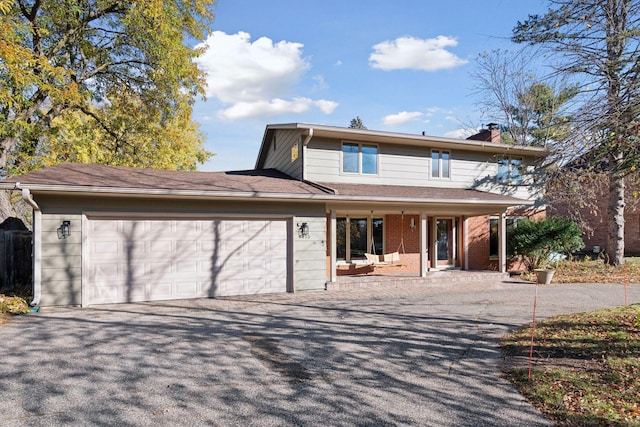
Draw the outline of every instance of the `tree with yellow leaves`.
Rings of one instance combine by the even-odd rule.
[[[213,23],[212,0],[135,0],[126,2],[114,0],[0,0],[0,26],[3,30],[0,40],[0,178],[51,164],[67,161],[173,169],[191,170],[212,155],[203,149],[203,137],[191,117],[193,103],[197,95],[204,95],[204,76],[193,60],[200,52],[187,46],[186,41],[203,39]]]

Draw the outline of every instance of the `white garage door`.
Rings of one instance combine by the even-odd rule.
[[[287,292],[287,222],[283,220],[180,219],[176,220],[142,219],[89,219],[88,224],[88,273],[85,304],[92,304],[193,298],[212,296],[224,296],[263,293]]]

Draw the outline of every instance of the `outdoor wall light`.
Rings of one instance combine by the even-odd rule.
[[[310,232],[309,226],[307,222],[302,222],[304,223],[299,223],[297,224],[298,230],[298,234],[299,238],[309,238]]]
[[[57,230],[58,238],[61,239],[65,239],[70,236],[70,221],[65,219]]]
[[[410,218],[410,227],[412,231],[415,231],[416,229],[416,225],[415,218],[411,217],[413,218]]]

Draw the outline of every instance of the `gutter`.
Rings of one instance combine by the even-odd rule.
[[[31,307],[35,307],[39,305],[41,297],[42,286],[40,262],[41,256],[41,244],[40,231],[42,222],[41,217],[42,212],[40,208],[33,198],[29,189],[22,188],[19,182],[15,182],[14,190],[21,190],[23,200],[33,208],[33,229],[32,233],[33,251],[33,299],[30,304]]]
[[[118,197],[133,197],[160,198],[170,197],[177,198],[187,198],[213,200],[238,200],[242,201],[257,200],[289,202],[293,201],[310,202],[323,202],[346,201],[362,202],[371,201],[389,203],[425,203],[448,204],[452,203],[465,204],[514,205],[524,205],[533,204],[534,202],[521,199],[510,199],[484,200],[476,198],[453,199],[410,197],[402,197],[355,195],[340,194],[334,189],[328,186],[310,181],[302,181],[323,192],[321,193],[272,193],[260,192],[202,191],[158,189],[120,188],[115,191],[113,187],[92,187],[45,185],[33,185],[32,190],[39,192],[48,192],[52,194],[65,194],[74,193],[78,195],[95,197],[99,195]]]
[[[304,147],[308,146],[309,143],[312,138],[314,133],[314,129],[313,128],[309,128],[308,131],[308,133],[304,141],[303,140],[303,145]]]
[[[409,203],[464,204],[473,205],[477,204],[498,205],[531,205],[535,202],[517,198],[484,200],[480,198],[470,197],[459,199],[385,196],[355,195],[341,194],[329,185],[303,180],[304,183],[322,192],[323,193],[276,193],[256,191],[251,192],[174,190],[164,189],[142,188],[86,187],[88,186],[32,185],[30,189],[39,192],[46,192],[53,195],[74,193],[78,195],[95,197],[101,195],[116,197],[175,198],[183,198],[213,200],[237,200],[241,201],[258,200],[286,202],[297,201],[303,202],[368,201],[387,203]],[[14,189],[22,189],[19,182],[16,181]],[[0,182],[0,189],[6,188]],[[26,202],[33,206],[30,202]]]

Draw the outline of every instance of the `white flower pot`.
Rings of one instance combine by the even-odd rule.
[[[539,285],[540,284],[550,284],[555,271],[554,269],[535,269],[534,271],[537,277]]]

